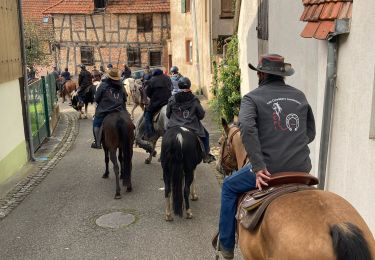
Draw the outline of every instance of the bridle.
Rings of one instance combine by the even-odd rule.
[[[240,129],[235,125],[233,125],[228,128],[230,129],[235,128],[235,129],[230,135],[224,134],[225,138],[222,144],[221,149],[221,165],[225,173],[228,175],[234,170],[238,170],[237,163],[237,159],[234,151],[233,148],[232,142],[235,135],[240,132]],[[229,130],[228,133],[230,132]]]

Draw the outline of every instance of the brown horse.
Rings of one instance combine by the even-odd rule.
[[[331,192],[318,190],[307,190],[284,195],[274,200],[268,207],[259,226],[253,231],[244,228],[241,224],[237,222],[238,232],[238,244],[245,259],[311,259],[328,260],[361,259],[372,260],[371,255],[375,257],[375,239],[365,222],[359,214],[346,200]],[[235,125],[229,126],[223,118],[222,122],[224,133],[220,140],[222,146],[220,162],[224,170],[228,173],[243,167],[247,157],[246,152],[242,143],[239,130]]]
[[[108,178],[109,172],[108,168],[109,158],[112,162],[116,180],[116,190],[115,199],[120,199],[121,197],[119,181],[119,167],[115,152],[119,149],[118,158],[121,168],[121,172],[120,176],[123,181],[123,186],[127,186],[127,193],[132,191],[131,175],[134,137],[134,131],[135,127],[131,120],[128,111],[123,112],[115,112],[106,116],[103,122],[102,142],[105,155],[105,172],[102,177],[104,178]]]
[[[63,104],[66,100],[66,95],[68,95],[68,96],[71,101],[73,90],[74,92],[77,88],[77,83],[72,80],[68,80],[64,85],[60,93],[60,97],[61,97],[63,101],[62,100]]]
[[[144,111],[146,103],[142,97],[141,89],[142,85],[142,84],[141,80],[136,80],[132,78],[129,78],[125,80],[124,84],[125,90],[128,96],[127,102],[129,105],[131,100],[133,103],[133,107],[131,113],[131,117],[133,121],[134,119],[134,110],[139,106]]]

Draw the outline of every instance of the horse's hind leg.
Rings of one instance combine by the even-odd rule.
[[[109,174],[108,164],[109,162],[109,154],[108,150],[103,143],[103,147],[105,155],[105,172],[102,177],[103,178],[108,178]]]
[[[131,113],[131,120],[134,120],[134,111],[138,105],[134,102],[134,103]]]
[[[163,177],[165,189],[165,199],[166,203],[165,216],[165,220],[168,221],[173,221],[173,218],[171,210],[171,183],[169,171],[167,166],[165,167],[163,167]]]
[[[116,156],[116,150],[111,149],[109,152],[110,158],[113,164],[113,167],[116,179],[116,190],[115,199],[121,199],[121,195],[120,190],[121,192],[119,181],[119,167]]]
[[[190,197],[192,201],[196,201],[198,200],[198,196],[196,190],[196,185],[195,174],[195,170],[194,173],[194,178],[191,185],[191,190]]]
[[[88,107],[88,103],[85,103],[84,112],[85,110],[84,115],[84,117],[82,118],[87,119]]]
[[[194,171],[188,172],[185,171],[185,179],[184,196],[186,209],[187,219],[191,219],[193,216],[193,215],[190,208],[190,203],[189,199],[190,191],[190,187],[193,181],[194,177]]]
[[[131,174],[132,168],[132,161],[133,151],[131,145],[128,146],[131,146],[124,150],[125,151],[127,152],[122,156],[124,157],[123,161],[124,165],[124,173],[123,186],[126,186],[127,188],[126,192],[131,192],[132,190]]]

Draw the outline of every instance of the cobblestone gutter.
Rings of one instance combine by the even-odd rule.
[[[15,208],[25,199],[27,195],[31,193],[34,188],[48,175],[67,152],[70,148],[74,142],[79,130],[77,113],[73,112],[68,112],[66,113],[61,113],[61,119],[60,123],[66,125],[66,129],[62,139],[60,143],[58,144],[50,155],[48,160],[43,162],[38,162],[38,169],[34,172],[29,175],[21,181],[9,192],[0,200],[0,220],[4,219]]]

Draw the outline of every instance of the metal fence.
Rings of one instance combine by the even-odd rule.
[[[44,140],[51,135],[51,130],[50,126],[51,116],[53,112],[54,108],[57,104],[56,86],[56,82],[55,78],[53,74],[48,74],[47,76],[33,82],[28,86],[29,92],[29,102],[28,107],[31,124],[34,148],[34,152],[38,149]]]

